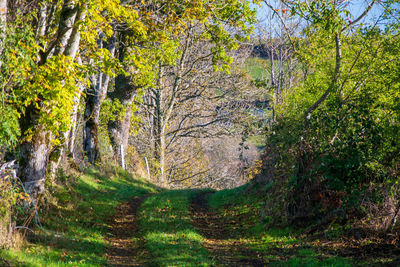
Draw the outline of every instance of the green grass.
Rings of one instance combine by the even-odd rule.
[[[324,258],[322,256],[318,255],[311,249],[302,249],[297,252],[299,253],[286,261],[272,263],[270,266],[296,266],[300,267],[305,266],[310,267],[335,266],[340,267],[353,266],[353,263],[349,260],[338,257],[334,257]]]
[[[258,148],[261,148],[266,146],[266,139],[264,135],[252,135],[248,137],[247,142],[251,143],[252,144]]]
[[[157,191],[157,188],[141,179],[136,179],[126,172],[122,171],[115,171],[112,177],[107,176],[94,169],[90,169],[85,174],[78,177],[68,177],[63,185],[57,185],[53,187],[45,207],[41,209],[44,213],[40,215],[44,229],[36,231],[35,235],[31,238],[31,242],[20,250],[0,250],[0,257],[15,263],[19,266],[105,266],[107,262],[104,256],[108,245],[106,239],[109,229],[107,223],[111,218],[115,208],[120,202],[133,197]]]
[[[139,222],[143,237],[146,243],[146,248],[153,257],[155,266],[208,266],[213,264],[209,257],[208,252],[202,245],[202,236],[197,233],[191,222],[190,213],[190,198],[198,191],[194,190],[179,190],[175,191],[166,191],[148,198],[141,204]]]
[[[270,77],[269,76],[270,74],[268,70],[270,69],[269,61],[267,59],[255,57],[251,57],[246,59],[245,64],[245,69],[253,79],[258,80],[265,80]]]

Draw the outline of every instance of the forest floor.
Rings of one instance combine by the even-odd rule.
[[[52,189],[52,195],[47,197],[47,204],[41,215],[43,228],[34,229],[35,233],[27,236],[28,242],[20,249],[0,250],[0,266],[400,266],[400,249],[397,242],[385,239],[362,238],[358,240],[342,238],[340,226],[317,232],[312,235],[303,235],[304,229],[296,231],[290,228],[271,229],[265,227],[266,223],[260,219],[260,212],[265,202],[261,197],[247,190],[246,186],[228,190],[217,191],[196,189],[180,190],[167,190],[159,188],[141,179],[131,177],[127,172],[117,171],[109,173],[102,173],[96,170],[89,170],[86,174],[75,178],[66,177],[64,185]]]

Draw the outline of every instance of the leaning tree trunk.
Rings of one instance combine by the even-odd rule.
[[[62,135],[61,145],[57,146],[53,151],[50,156],[50,160],[49,175],[52,180],[55,176],[58,168],[63,158],[65,158],[68,147],[70,134],[74,129],[76,123],[77,111],[79,106],[80,100],[80,94],[82,91],[82,86],[79,86],[79,94],[74,97],[74,101],[73,108],[71,114],[71,125],[69,129],[65,132]],[[83,4],[79,9],[76,15],[72,31],[69,37],[70,37],[66,45],[66,47],[63,51],[64,55],[69,57],[74,60],[79,49],[81,37],[80,30],[80,22],[85,20],[87,12],[87,4]],[[79,58],[78,61],[81,65],[81,61]]]
[[[109,92],[108,96],[112,100],[118,99],[125,108],[125,113],[123,118],[124,119],[120,120],[117,115],[113,120],[108,121],[108,128],[110,136],[110,139],[115,156],[120,163],[121,159],[121,145],[125,148],[127,147],[129,138],[129,132],[131,117],[131,106],[138,87],[133,86],[130,82],[130,77],[120,75],[116,78],[115,85],[115,89],[113,92]]]

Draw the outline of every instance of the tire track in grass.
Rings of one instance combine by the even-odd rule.
[[[151,195],[150,194],[140,197],[134,197],[128,202],[121,203],[116,209],[111,225],[112,229],[112,236],[109,240],[110,244],[110,248],[108,250],[108,262],[110,266],[120,267],[145,266],[144,257],[146,252],[141,244],[141,241],[138,236],[138,230],[137,213],[139,207],[145,199]]]
[[[222,216],[209,210],[207,198],[213,192],[200,192],[192,198],[190,210],[194,226],[204,238],[203,246],[215,257],[218,266],[266,266],[260,255],[255,251],[250,249],[249,245],[247,244],[246,240],[238,239],[232,235],[222,217]]]

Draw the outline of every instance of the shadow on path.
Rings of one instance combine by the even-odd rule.
[[[231,233],[226,225],[232,222],[226,222],[222,216],[209,210],[207,198],[213,192],[201,192],[193,197],[190,208],[194,226],[205,239],[206,240],[202,243],[216,260],[218,266],[267,266],[260,256],[257,252],[250,249],[245,239],[241,239],[236,237]]]

